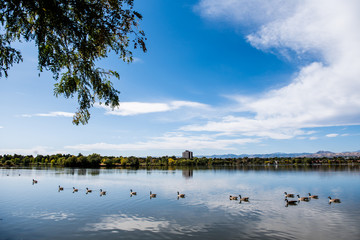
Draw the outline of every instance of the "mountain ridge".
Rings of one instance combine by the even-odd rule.
[[[317,158],[326,157],[330,158],[337,157],[360,157],[360,150],[356,151],[348,152],[344,152],[336,153],[329,151],[320,150],[315,153],[309,153],[305,152],[301,153],[286,153],[278,152],[266,154],[224,154],[205,156],[207,155],[199,155],[195,157],[219,158],[242,158],[246,157],[251,158],[270,158],[281,157],[279,158],[286,157],[290,158],[299,157],[312,157]]]

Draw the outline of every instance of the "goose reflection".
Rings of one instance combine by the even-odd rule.
[[[298,202],[299,201],[294,200],[290,200],[290,201],[287,199],[285,199],[286,203],[285,207],[288,207],[289,205],[292,206],[296,206]]]

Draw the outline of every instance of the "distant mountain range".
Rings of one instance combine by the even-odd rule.
[[[335,157],[346,157],[353,156],[360,157],[360,150],[358,151],[350,152],[346,152],[336,153],[328,151],[319,151],[315,153],[282,153],[280,152],[268,154],[242,154],[238,155],[234,154],[216,155],[206,156],[195,156],[197,157],[218,158],[242,158],[246,157],[251,158],[266,158],[285,157],[289,158],[300,157],[313,157],[317,158],[326,157],[330,158]]]

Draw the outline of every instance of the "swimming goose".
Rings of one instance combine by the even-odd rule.
[[[130,189],[130,195],[136,195],[137,193],[132,191],[132,189]]]
[[[241,197],[241,195],[239,195],[240,199],[240,201],[247,201],[245,202],[249,201],[249,197]]]
[[[73,192],[78,192],[78,189],[74,187],[73,188]]]
[[[332,199],[329,195],[328,199],[329,197],[329,203],[340,203],[341,202],[340,199]]]
[[[298,195],[297,194],[298,200],[299,201],[309,201],[309,198],[307,197],[301,197]]]
[[[309,197],[309,198],[318,199],[318,195],[311,195],[311,193],[308,193]]]
[[[91,191],[93,190],[88,189],[88,187],[86,187],[86,194],[89,193],[93,192]]]
[[[150,198],[156,198],[157,194],[153,194],[150,190]]]
[[[238,200],[238,198],[239,197],[235,196],[230,195],[229,198],[231,200]]]
[[[178,199],[180,197],[181,198],[185,198],[185,194],[181,194],[178,192],[177,191]]]
[[[288,206],[289,205],[297,205],[298,201],[294,200],[288,201],[290,200],[286,199],[285,200]]]
[[[284,192],[286,198],[294,198],[294,194],[289,194],[286,192]]]
[[[59,185],[58,187],[59,191],[63,191],[65,189]]]
[[[103,191],[101,188],[100,190],[100,196],[106,195],[106,191]]]

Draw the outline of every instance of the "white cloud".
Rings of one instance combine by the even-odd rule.
[[[57,111],[59,112],[42,113],[34,114],[26,114],[20,115],[23,117],[73,117],[74,115],[74,113],[67,112],[63,112]]]
[[[287,122],[287,119],[281,119],[277,118],[271,119],[261,119],[257,118],[253,119],[242,117],[226,116],[220,121],[210,121],[203,125],[189,125],[179,128],[184,131],[204,131],[232,133],[242,134],[246,136],[266,137],[276,139],[289,139],[295,136],[302,135],[306,135],[313,134],[313,131],[307,131],[301,130],[296,127],[296,123],[292,122]]]
[[[205,109],[209,107],[204,104],[196,102],[186,101],[172,101],[168,103],[159,103],[137,102],[121,102],[119,107],[113,110],[108,106],[96,104],[95,106],[103,108],[107,110],[106,114],[124,116],[130,116],[142,114],[155,113],[173,111],[183,107],[196,108]]]
[[[144,63],[144,62],[141,58],[135,57],[134,56],[132,64],[133,63]]]
[[[70,146],[65,146],[65,149],[70,149],[78,151],[95,151],[102,150],[115,151],[138,150],[180,150],[187,149],[200,150],[204,149],[221,150],[237,150],[234,146],[241,145],[249,143],[254,143],[259,142],[259,139],[245,138],[222,139],[215,135],[192,135],[181,133],[168,133],[163,136],[150,138],[148,141],[132,143],[120,144],[101,143],[89,144],[82,144]]]
[[[269,0],[265,1],[261,0],[221,0],[223,1],[215,0],[201,0],[199,4],[195,6],[195,10],[200,13],[204,17],[214,20],[225,20],[231,23],[245,25],[251,25],[260,26],[264,23],[273,20],[275,14],[278,19],[282,19],[290,15],[295,11],[294,7],[299,4],[299,0],[288,1],[280,0]]]
[[[335,133],[331,134],[327,134],[326,137],[332,138],[335,137],[336,137],[340,134],[336,134]]]
[[[45,146],[34,146],[36,147],[26,148],[0,148],[0,154],[11,154],[32,155],[42,154],[43,155],[47,154],[52,155],[50,154],[65,153],[63,154],[67,153],[65,151],[55,150],[54,148]]]
[[[237,112],[252,112],[254,117],[242,117],[228,116],[219,121],[210,121],[203,125],[192,125],[183,127],[182,130],[193,131],[240,132],[248,136],[259,136],[280,139],[286,139],[307,133],[300,129],[329,126],[360,125],[360,82],[359,78],[360,74],[360,33],[358,29],[360,22],[360,2],[355,0],[340,1],[332,0],[313,0],[297,1],[273,0],[269,1],[249,0],[225,0],[221,1],[211,0],[202,0],[196,8],[204,17],[221,21],[224,17],[233,24],[239,26],[248,25],[252,31],[245,37],[251,45],[261,50],[275,52],[290,57],[317,59],[310,63],[301,67],[289,85],[281,88],[272,90],[259,96],[232,96],[238,103]]]
[[[4,128],[2,127],[4,126],[0,126],[0,129]]]

